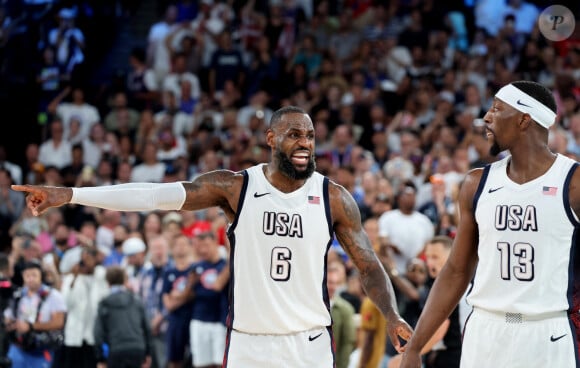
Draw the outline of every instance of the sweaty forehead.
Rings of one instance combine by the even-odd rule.
[[[297,113],[290,113],[282,116],[280,120],[277,125],[278,129],[283,131],[294,130],[300,130],[309,131],[314,129],[313,125],[311,120],[307,114]]]

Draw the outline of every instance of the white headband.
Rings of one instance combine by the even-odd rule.
[[[496,94],[495,97],[501,100],[521,112],[529,114],[533,120],[547,129],[548,129],[555,123],[556,115],[552,110],[521,90],[511,84],[508,84],[500,89]]]

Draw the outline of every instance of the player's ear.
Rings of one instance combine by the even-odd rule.
[[[275,135],[274,131],[270,128],[268,128],[266,132],[266,142],[269,147],[274,148],[276,144],[275,139]]]
[[[520,119],[519,124],[519,125],[521,129],[525,129],[529,128],[530,125],[534,123],[534,122],[529,114],[525,113],[523,113]]]

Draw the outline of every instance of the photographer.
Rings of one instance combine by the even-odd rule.
[[[11,360],[14,367],[41,367],[50,365],[55,347],[62,338],[62,330],[64,326],[66,307],[63,297],[59,291],[42,283],[42,267],[40,263],[33,261],[29,261],[22,267],[23,286],[17,293],[11,307],[6,309],[4,313],[6,330],[11,332],[12,340],[9,347],[8,356]]]

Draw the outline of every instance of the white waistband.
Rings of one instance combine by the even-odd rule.
[[[474,308],[473,313],[479,315],[494,319],[503,321],[507,323],[521,323],[535,321],[545,320],[555,318],[567,318],[567,311],[561,311],[529,315],[518,313],[507,312],[491,311],[479,308]]]

